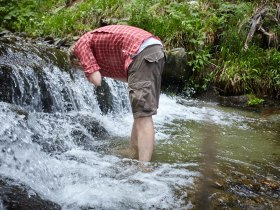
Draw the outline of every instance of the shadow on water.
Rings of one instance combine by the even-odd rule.
[[[0,188],[0,209],[12,209],[11,205],[24,209],[23,200],[30,206],[40,203],[42,209],[114,209],[275,209],[279,206],[280,160],[280,116],[277,112],[266,114],[257,113],[221,107],[216,104],[193,100],[187,100],[187,105],[177,104],[177,98],[161,94],[159,113],[154,117],[156,136],[155,149],[152,162],[146,165],[150,171],[143,171],[135,157],[121,152],[128,147],[132,123],[126,85],[109,79],[103,80],[107,84],[100,94],[96,96],[96,89],[88,83],[80,71],[75,71],[65,64],[66,60],[64,52],[56,49],[49,50],[45,45],[34,46],[18,39],[0,42],[0,82]]]

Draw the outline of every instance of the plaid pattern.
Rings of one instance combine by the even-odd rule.
[[[159,39],[150,33],[141,29],[132,26],[120,25],[109,25],[84,34],[76,43],[74,53],[78,57],[86,75],[87,76],[95,71],[100,71],[101,75],[105,77],[120,78],[127,78],[127,73],[129,65],[132,61],[132,57],[136,54],[138,50],[141,45],[147,38],[154,37],[159,40]]]

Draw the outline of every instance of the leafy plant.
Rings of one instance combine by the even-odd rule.
[[[261,99],[257,97],[253,94],[249,94],[248,97],[249,98],[248,102],[247,102],[249,106],[255,106],[261,104],[266,100],[262,99]]]

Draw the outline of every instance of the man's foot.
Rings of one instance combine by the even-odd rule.
[[[138,166],[140,170],[141,171],[145,173],[149,173],[154,171],[153,170],[152,165],[148,162],[139,162]]]
[[[133,159],[137,159],[138,157],[137,150],[134,149],[130,147],[128,148],[118,148],[120,149],[116,148],[114,151],[114,153],[117,155],[119,155],[125,158]]]

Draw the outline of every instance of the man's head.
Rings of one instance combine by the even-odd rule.
[[[77,67],[81,67],[81,65],[78,58],[76,56],[74,52],[75,46],[75,44],[74,44],[70,46],[68,50],[68,60],[70,64],[71,65]]]

